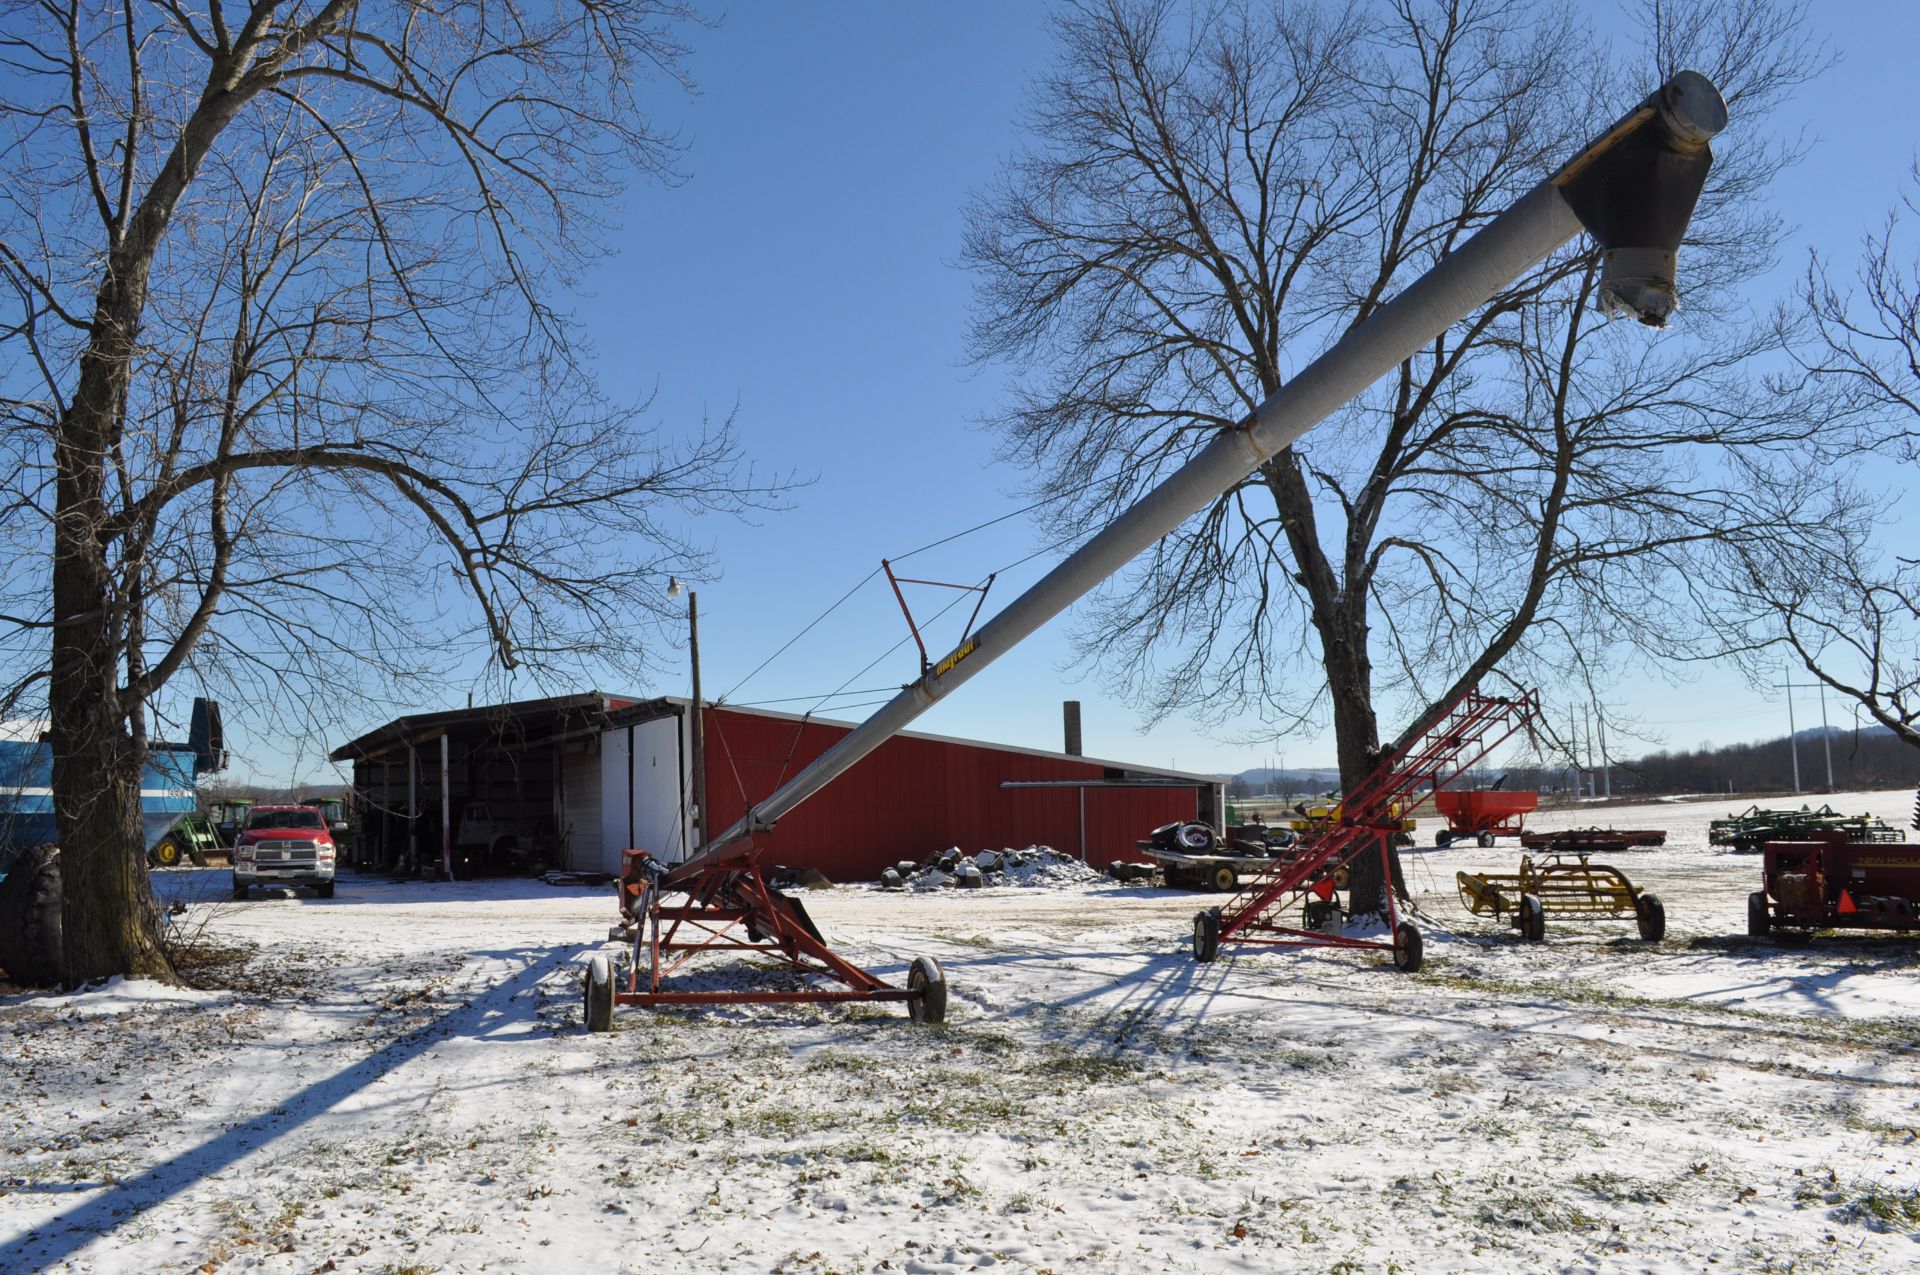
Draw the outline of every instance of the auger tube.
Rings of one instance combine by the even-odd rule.
[[[730,846],[763,832],[967,680],[1124,567],[1131,560],[1540,261],[1585,227],[1611,258],[1623,253],[1640,274],[1629,296],[1608,296],[1609,309],[1627,308],[1645,323],[1661,323],[1678,295],[1670,274],[1658,279],[1659,261],[1671,262],[1711,160],[1708,142],[1726,125],[1726,108],[1716,88],[1698,72],[1682,71],[1540,183],[1265,400],[1243,424],[1223,432],[1171,476],[1092,537],[913,683],[672,872],[669,886]]]

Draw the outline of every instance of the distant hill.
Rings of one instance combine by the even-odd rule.
[[[1269,795],[1281,796],[1323,793],[1339,786],[1339,771],[1332,767],[1295,769],[1262,768],[1239,771],[1228,780],[1230,796],[1243,797]]]
[[[1883,726],[1859,728],[1811,728],[1765,741],[1677,750],[1661,750],[1631,759],[1614,759],[1611,768],[1612,795],[1703,793],[1786,793],[1795,790],[1794,753],[1797,744],[1800,792],[1809,793],[1899,788],[1920,784],[1920,752]],[[1254,767],[1232,776],[1229,792],[1236,797],[1322,793],[1337,788],[1339,780],[1336,768],[1271,769]],[[1506,773],[1505,787],[1553,792],[1569,790],[1574,782],[1569,766],[1487,770],[1487,782]],[[1832,765],[1831,787],[1828,778],[1829,754]]]

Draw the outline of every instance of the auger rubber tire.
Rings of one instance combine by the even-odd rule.
[[[1748,917],[1747,932],[1749,936],[1759,938],[1767,937],[1771,929],[1771,918],[1764,891],[1755,891],[1748,896]]]
[[[589,959],[583,978],[583,1016],[586,1030],[590,1033],[611,1032],[614,1002],[614,995],[611,966],[605,954],[597,954]]]
[[[945,1022],[949,987],[939,963],[933,957],[922,955],[914,958],[910,964],[907,981],[908,989],[919,994],[907,1002],[909,1019],[915,1024],[936,1025]]]
[[[1418,929],[1410,922],[1402,920],[1396,928],[1394,935],[1393,962],[1396,969],[1404,973],[1417,973],[1421,968],[1424,960],[1423,939]]]

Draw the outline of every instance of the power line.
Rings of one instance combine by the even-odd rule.
[[[876,567],[713,702],[726,702],[739,690],[881,573]],[[1038,509],[1054,500],[1057,496],[1042,499],[891,557],[891,561],[899,562]],[[1077,534],[1036,551],[992,574],[999,574],[1024,564],[1077,538]],[[1061,492],[1059,496],[1071,495],[1087,489],[1100,480],[1092,479]],[[872,663],[877,664],[901,644],[897,643]],[[808,697],[800,696],[785,700],[768,700],[759,703],[790,702]]]

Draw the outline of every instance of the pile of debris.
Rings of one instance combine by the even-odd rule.
[[[931,855],[919,862],[903,861],[883,872],[878,883],[882,889],[924,891],[1005,886],[1033,888],[1073,887],[1105,880],[1105,874],[1076,858],[1040,844],[1023,849],[983,850],[969,856],[955,847]]]

